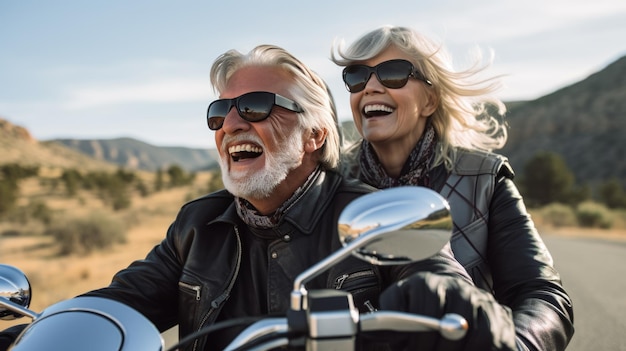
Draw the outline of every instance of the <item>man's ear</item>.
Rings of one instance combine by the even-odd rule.
[[[421,115],[425,117],[431,116],[435,112],[439,105],[439,98],[437,94],[435,93],[434,89],[430,88],[431,89],[426,89],[426,90],[425,94],[427,99],[425,104],[422,108]]]
[[[309,134],[305,139],[304,149],[306,153],[307,152],[312,153],[321,148],[325,141],[327,134],[327,129],[318,130],[314,129],[307,134]]]

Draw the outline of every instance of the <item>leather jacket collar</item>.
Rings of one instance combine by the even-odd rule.
[[[329,194],[334,194],[340,183],[340,177],[328,177],[327,171],[323,170],[312,186],[306,189],[301,199],[290,208],[285,214],[277,226],[270,229],[254,229],[254,231],[264,232],[263,237],[272,232],[276,236],[280,237],[295,230],[304,234],[309,235],[313,234],[316,225],[325,209],[332,204],[332,196],[323,196]],[[236,224],[242,222],[237,213],[235,202],[232,202],[225,212],[208,223],[210,225],[216,222],[223,222],[232,224]]]

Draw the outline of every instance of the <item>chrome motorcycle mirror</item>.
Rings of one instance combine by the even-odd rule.
[[[452,221],[447,201],[440,195],[431,189],[420,187],[407,186],[384,190],[361,197],[346,207],[339,218],[338,229],[340,240],[345,248],[358,239],[357,248],[351,252],[355,256],[376,265],[404,264],[425,259],[440,251],[450,239],[452,231]],[[358,240],[366,236],[368,240]]]
[[[361,196],[346,206],[339,217],[338,228],[342,248],[299,275],[294,282],[294,288],[291,295],[291,308],[295,311],[303,310],[304,297],[307,293],[303,284],[351,254],[376,265],[404,264],[425,259],[439,252],[450,239],[452,231],[452,221],[447,201],[439,194],[428,188],[412,186],[405,186],[382,190]]]
[[[34,319],[38,314],[28,310],[31,300],[31,285],[25,274],[20,270],[10,265],[0,264],[0,319],[5,320],[13,320],[25,316],[29,316]]]

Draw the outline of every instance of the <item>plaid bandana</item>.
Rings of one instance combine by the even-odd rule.
[[[280,221],[286,212],[299,201],[319,176],[321,172],[321,168],[318,166],[309,176],[304,184],[298,188],[290,198],[285,202],[273,213],[269,215],[262,215],[245,199],[237,197],[235,199],[236,209],[241,220],[249,226],[256,228],[266,229],[275,227]]]
[[[379,189],[388,188],[405,185],[428,186],[429,182],[428,176],[428,172],[434,154],[435,146],[437,143],[437,136],[431,123],[428,123],[423,134],[409,156],[402,169],[401,174],[398,178],[393,178],[388,176],[369,142],[364,139],[362,142],[359,162],[360,164],[361,180]]]

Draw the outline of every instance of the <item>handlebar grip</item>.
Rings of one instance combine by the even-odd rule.
[[[380,331],[385,330],[403,332],[437,331],[445,338],[451,340],[458,340],[462,338],[466,335],[468,328],[468,323],[464,318],[457,314],[446,314],[440,319],[401,312],[381,311],[378,311],[367,314],[360,315],[360,330],[364,332],[371,331]]]

